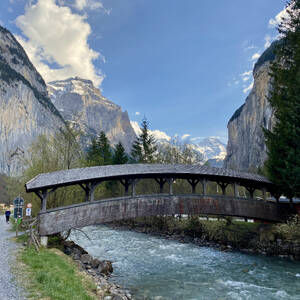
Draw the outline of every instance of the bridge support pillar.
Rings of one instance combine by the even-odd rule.
[[[41,246],[47,247],[48,243],[48,236],[40,236],[40,240]]]

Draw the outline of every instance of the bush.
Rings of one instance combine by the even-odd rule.
[[[300,216],[296,215],[295,215],[291,217],[290,218],[287,222],[288,223],[280,224],[276,225],[275,231],[281,239],[285,239],[290,241],[295,240],[300,240]]]

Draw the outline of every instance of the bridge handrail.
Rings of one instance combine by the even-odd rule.
[[[77,203],[75,204],[48,209],[45,211],[41,211],[40,214],[48,213],[63,210],[79,207],[92,204],[105,203],[116,202],[130,200],[134,200],[138,198],[151,198],[155,197],[156,198],[163,197],[176,198],[174,197],[189,198],[208,198],[221,199],[230,201],[234,199],[234,200],[262,202],[274,203],[275,202],[271,199],[267,199],[267,201],[266,201],[259,199],[252,199],[243,197],[239,197],[219,195],[214,195],[192,194],[175,194],[171,195],[166,193],[161,193],[157,194],[152,194],[129,196],[111,198],[101,199],[93,201]]]

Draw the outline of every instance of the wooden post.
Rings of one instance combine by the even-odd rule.
[[[155,181],[159,184],[160,188],[160,193],[163,193],[163,189],[165,182],[166,184],[166,179],[160,178],[159,179],[155,178]]]
[[[125,181],[121,180],[120,179],[120,183],[124,186],[125,190],[125,196],[128,196],[129,192],[129,190],[130,180],[128,179],[123,180]]]
[[[172,187],[173,182],[173,178],[169,178],[168,180],[169,184],[169,194],[172,195],[173,195],[173,185]]]
[[[19,219],[17,216],[16,225],[16,237],[18,237],[18,228],[19,224],[18,219]]]
[[[254,199],[254,194],[255,188],[251,187],[246,187],[246,188],[248,191],[250,195],[250,199]]]
[[[202,180],[203,191],[203,195],[207,195],[207,180],[205,179]]]
[[[90,187],[90,202],[94,201],[94,193],[96,185],[97,184],[91,184]]]
[[[131,183],[132,185],[132,197],[136,196],[135,195],[135,187],[136,181],[134,178]]]
[[[85,191],[85,202],[89,202],[90,200],[90,183],[87,183],[84,189]]]
[[[263,188],[262,191],[263,196],[263,200],[266,201],[266,188]]]
[[[195,194],[196,190],[196,187],[199,181],[200,180],[194,179],[187,179],[187,180],[190,184],[192,188],[192,194]]]
[[[46,211],[47,207],[47,199],[48,195],[47,190],[43,190],[42,193],[42,204],[41,211],[44,212]]]
[[[217,185],[221,187],[223,197],[224,196],[226,195],[226,188],[228,185],[228,183],[221,182],[217,182]]]
[[[234,187],[234,195],[235,197],[239,197],[239,193],[238,189],[237,184],[235,181],[233,185]]]
[[[129,180],[127,179],[125,179],[125,195],[128,196],[129,192],[129,187],[130,183],[129,185]]]
[[[103,182],[100,181],[98,182],[94,182],[90,184],[89,189],[89,199],[90,197],[89,201],[91,202],[94,201],[94,196],[96,187]]]
[[[79,183],[79,186],[84,190],[85,194],[85,202],[89,202],[90,200],[90,185],[91,185],[90,183],[86,183],[86,185],[82,184],[84,183]]]

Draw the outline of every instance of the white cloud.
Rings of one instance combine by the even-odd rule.
[[[248,77],[252,74],[252,70],[248,70],[250,71],[246,71],[240,75],[243,77],[246,76]]]
[[[138,112],[135,112],[135,115],[138,116],[140,115],[140,112],[136,111]]]
[[[253,88],[254,82],[253,81],[248,85],[250,86],[248,86],[243,89],[243,93],[247,93],[248,92]]]
[[[269,27],[273,28],[278,26],[281,22],[283,17],[284,18],[288,18],[289,16],[286,10],[287,9],[284,9],[278,13],[275,17],[270,19],[268,25],[269,23]]]
[[[103,3],[102,5],[101,1],[93,0],[75,0],[74,7],[79,10],[83,10],[89,8],[87,9],[95,10],[93,9],[103,8]]]
[[[248,81],[250,78],[252,74],[252,70],[248,70],[250,71],[247,71],[243,73],[240,75],[243,81],[244,82]]]
[[[242,47],[244,51],[248,51],[250,50],[257,49],[258,47],[252,44],[250,44],[248,40],[246,40],[242,43]]]
[[[252,55],[251,60],[252,61],[253,61],[257,60],[260,56],[260,54],[258,53],[256,53]]]
[[[38,0],[36,4],[31,4],[26,7],[25,14],[17,17],[17,25],[22,31],[26,39],[19,37],[19,41],[22,45],[33,63],[46,81],[59,80],[76,76],[92,80],[96,86],[100,85],[104,77],[99,70],[94,67],[93,61],[102,55],[91,49],[87,42],[88,38],[91,33],[91,27],[87,22],[86,17],[72,13],[70,8],[56,4],[55,0]],[[51,68],[51,64],[56,66]]]

